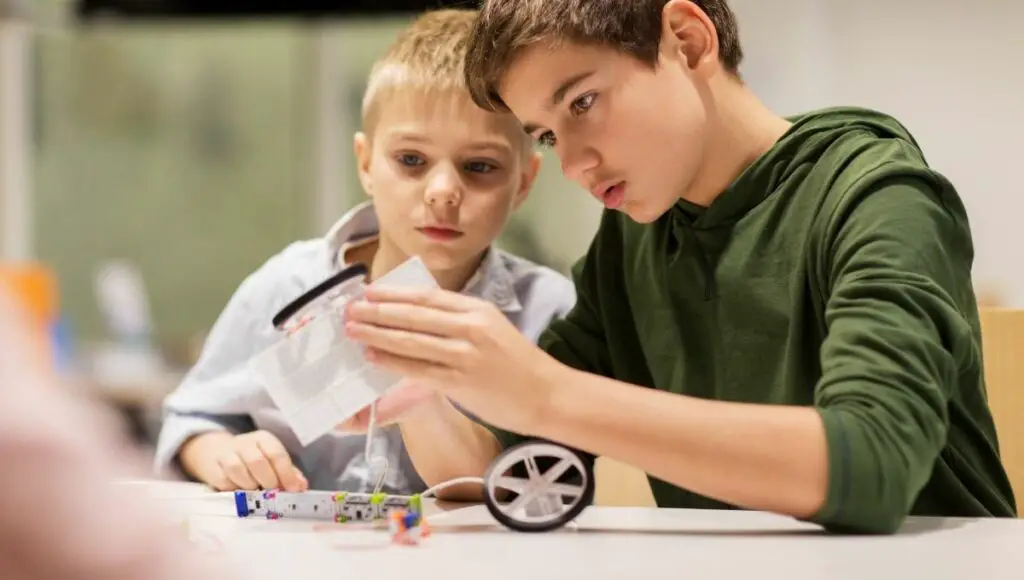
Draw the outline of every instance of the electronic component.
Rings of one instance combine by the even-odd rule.
[[[389,531],[393,543],[404,545],[416,545],[431,534],[429,526],[421,513],[398,508],[389,511]]]
[[[484,484],[484,504],[494,518],[505,527],[520,532],[542,532],[560,528],[577,517],[593,501],[595,486],[592,466],[575,451],[557,444],[540,441],[529,441],[509,448],[497,457],[484,478],[466,477],[445,482],[416,495],[397,495],[382,493],[320,491],[290,492],[277,490],[255,491],[235,491],[234,496],[236,513],[240,517],[286,518],[324,520],[340,523],[363,523],[390,522],[392,527],[400,523],[389,519],[392,513],[403,514],[406,532],[420,523],[423,517],[422,500],[449,486],[468,483]]]
[[[383,493],[369,493],[320,491],[290,492],[278,490],[240,491],[234,493],[236,513],[240,518],[261,517],[268,519],[292,518],[299,519],[318,519],[344,523],[369,523],[387,520],[389,513],[396,509],[422,513],[421,495],[394,495]]]

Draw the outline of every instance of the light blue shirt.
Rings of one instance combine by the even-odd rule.
[[[330,433],[303,448],[248,366],[248,360],[284,338],[272,325],[270,318],[290,301],[346,266],[342,261],[346,249],[376,238],[379,230],[377,216],[370,201],[351,209],[323,238],[294,242],[270,259],[241,283],[210,331],[198,360],[179,386],[164,402],[163,422],[156,448],[155,467],[160,473],[176,473],[178,449],[190,438],[216,429],[239,433],[263,429],[281,440],[298,468],[306,475],[312,489],[371,491],[379,474],[380,465],[367,466],[364,458],[365,436]],[[576,301],[574,286],[568,278],[547,267],[541,266],[493,247],[462,292],[485,299],[496,305],[522,333],[535,342],[552,319],[566,315]],[[426,489],[412,464],[397,426],[376,429],[371,444],[373,455],[387,458],[388,471],[383,490],[392,493],[411,494]]]

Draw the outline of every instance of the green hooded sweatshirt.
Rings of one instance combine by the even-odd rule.
[[[653,224],[637,224],[621,213],[606,212],[587,255],[574,266],[578,303],[564,319],[555,321],[541,338],[541,347],[568,366],[631,383],[698,398],[754,403],[814,406],[824,419],[829,457],[829,487],[825,506],[811,519],[833,531],[887,533],[896,530],[908,515],[1015,516],[1015,500],[1000,460],[996,433],[985,393],[978,314],[971,279],[973,248],[966,212],[952,184],[928,166],[915,140],[897,120],[870,110],[835,107],[795,117],[791,129],[706,209],[681,201]],[[651,477],[654,496],[661,507],[732,508]],[[505,446],[521,438],[497,432]]]

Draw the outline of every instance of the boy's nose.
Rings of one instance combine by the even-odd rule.
[[[428,190],[425,197],[426,203],[431,206],[457,206],[461,200],[461,196],[459,195],[458,191],[452,188],[447,188],[442,190],[434,189]]]
[[[439,167],[429,180],[424,195],[425,201],[427,205],[435,207],[440,206],[454,207],[459,205],[461,201],[459,182],[458,177],[444,167]]]
[[[582,184],[586,183],[585,176],[600,164],[600,157],[595,150],[588,148],[575,148],[565,147],[557,152],[563,173],[567,178]]]

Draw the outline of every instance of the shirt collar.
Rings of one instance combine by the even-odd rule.
[[[490,247],[487,251],[479,267],[470,278],[461,292],[478,297],[494,304],[505,313],[520,311],[522,307],[515,291],[515,277],[512,271],[512,265],[500,250]],[[325,237],[328,244],[329,267],[336,271],[348,265],[343,262],[343,257],[350,249],[376,240],[379,234],[379,222],[372,201],[368,200],[354,207],[341,217],[329,230]]]

